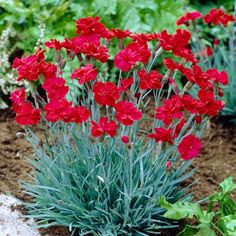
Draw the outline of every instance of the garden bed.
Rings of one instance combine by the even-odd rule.
[[[231,175],[236,179],[236,127],[227,125],[223,127],[222,123],[216,122],[211,122],[208,126],[205,133],[205,138],[203,139],[204,147],[198,159],[194,160],[192,168],[196,167],[198,168],[192,178],[188,182],[198,179],[198,183],[193,186],[194,198],[197,200],[202,199],[217,190],[217,185],[227,176]],[[32,149],[26,140],[17,138],[16,133],[22,131],[22,129],[14,120],[12,112],[8,111],[0,112],[0,189],[0,193],[10,193],[21,200],[25,200],[26,197],[19,186],[19,180],[23,180],[25,177],[25,172],[30,172],[30,168],[27,162],[26,157],[32,154]],[[62,229],[56,228],[50,231],[42,231],[42,235],[58,235],[62,236],[68,234]],[[236,195],[234,195],[234,199],[236,199]]]

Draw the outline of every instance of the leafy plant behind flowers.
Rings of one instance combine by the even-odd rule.
[[[27,204],[29,211],[29,216],[39,220],[39,227],[47,227],[51,225],[62,225],[78,231],[82,236],[91,233],[95,235],[147,235],[151,233],[159,234],[161,229],[175,227],[163,218],[163,209],[154,203],[163,195],[170,201],[176,201],[181,198],[188,199],[189,195],[183,196],[188,188],[181,188],[179,184],[194,173],[187,170],[193,158],[197,157],[202,147],[199,137],[209,117],[218,113],[223,107],[223,102],[214,98],[215,80],[202,71],[189,47],[190,33],[185,30],[178,30],[172,35],[165,30],[158,34],[133,33],[116,28],[110,29],[100,22],[99,17],[86,17],[76,21],[76,37],[66,38],[63,42],[52,39],[44,44],[55,52],[55,64],[45,61],[44,50],[39,50],[33,55],[15,59],[12,66],[18,71],[18,81],[28,80],[35,100],[34,104],[27,101],[24,89],[15,90],[11,95],[17,122],[25,127],[27,137],[35,151],[34,158],[30,160],[34,170],[31,181],[23,184],[27,194],[33,197],[33,202]],[[175,79],[179,72],[193,76],[183,89],[178,88]],[[154,62],[160,60],[161,53],[166,68],[165,75],[152,68]],[[107,65],[118,70],[118,78],[112,83],[106,72]],[[111,40],[118,46],[114,61],[110,59],[108,47]],[[34,89],[35,83],[40,83],[47,94],[47,99],[41,98]],[[38,123],[46,136],[43,140],[37,137],[32,127]],[[199,88],[199,93],[195,98],[187,93],[194,82]],[[70,78],[64,78],[64,71],[70,67]],[[174,55],[176,62],[167,57],[170,53]],[[152,41],[155,45],[152,53],[149,48]],[[212,86],[204,87],[200,86],[206,81]],[[66,86],[73,81],[78,86]]]
[[[200,64],[207,72],[210,76],[217,77],[218,82],[223,84],[222,90],[218,90],[218,96],[223,98],[225,102],[225,107],[220,113],[220,115],[230,118],[227,120],[235,121],[236,115],[236,98],[235,94],[236,84],[236,80],[235,76],[236,70],[236,45],[235,22],[236,18],[232,15],[227,13],[223,10],[213,8],[204,17],[198,12],[190,12],[181,17],[177,22],[177,25],[186,24],[193,33],[193,49],[200,60]],[[196,19],[203,19],[202,24]],[[217,73],[214,68],[218,69],[221,73]],[[192,17],[197,14],[197,18]],[[227,83],[229,79],[229,83]]]

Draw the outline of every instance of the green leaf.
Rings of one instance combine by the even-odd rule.
[[[232,215],[230,215],[223,217],[219,220],[217,224],[218,226],[221,230],[223,232],[230,236],[235,236],[236,234],[236,214]]]
[[[196,203],[184,202],[179,201],[173,204],[167,202],[164,197],[161,197],[160,200],[160,206],[167,210],[167,211],[164,215],[164,217],[171,219],[179,220],[185,218],[192,218],[195,216],[198,218],[199,222],[204,223],[209,223],[212,221],[214,214],[213,212],[209,213],[206,213],[208,212],[202,210],[199,204]]]
[[[184,229],[181,233],[178,234],[178,236],[216,236],[215,232],[210,228],[210,224],[207,224],[203,223],[198,226],[194,226],[186,225]]]
[[[224,195],[229,194],[235,189],[236,189],[236,182],[233,181],[233,177],[231,176],[228,177],[221,183],[219,185]]]
[[[178,234],[178,236],[191,236],[196,234],[199,230],[198,228],[193,226],[187,225],[186,225],[183,231]]]

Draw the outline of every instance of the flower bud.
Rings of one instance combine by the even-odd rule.
[[[215,38],[213,43],[215,44],[213,45],[217,45],[215,46],[219,45],[219,39]]]
[[[64,58],[59,62],[59,66],[61,70],[65,67],[66,64],[66,60]]]
[[[122,142],[125,144],[129,143],[129,137],[124,135],[124,136],[121,137]]]
[[[170,160],[168,160],[165,165],[167,170],[170,170],[172,168],[172,164]]]

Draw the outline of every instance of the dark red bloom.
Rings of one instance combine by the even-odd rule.
[[[214,8],[215,9],[211,9],[204,17],[204,20],[206,24],[208,24],[212,23],[213,25],[222,24],[223,26],[227,26],[229,22],[234,22],[235,20],[235,18],[231,15],[225,13],[222,9],[218,9]]]
[[[196,11],[192,12],[188,12],[177,20],[176,23],[178,25],[186,24],[187,26],[189,23],[189,21],[195,21],[197,19],[202,18],[202,14],[200,12]]]
[[[134,64],[138,61],[138,57],[137,53],[132,51],[132,50],[125,48],[116,55],[114,59],[114,63],[120,70],[125,71],[129,71]]]
[[[161,82],[161,80],[163,76],[158,71],[154,70],[153,70],[149,73],[144,70],[146,69],[140,69],[142,70],[138,71],[138,75],[140,80],[140,87],[142,90],[149,89],[160,89],[162,85]]]
[[[228,82],[228,77],[227,73],[224,70],[220,72],[216,69],[214,68],[212,69],[208,69],[206,72],[206,73],[211,79],[212,80],[215,82],[222,83],[220,84],[226,85]]]
[[[192,134],[188,134],[190,135],[185,136],[182,140],[178,146],[178,150],[180,154],[182,159],[185,160],[189,160],[197,157],[199,153],[202,148],[202,146],[201,142],[199,138]]]
[[[114,28],[110,30],[111,34],[111,38],[115,38],[122,39],[129,37],[131,34],[132,33],[128,30],[122,30],[118,28]]]
[[[215,38],[213,42],[214,45],[219,45],[219,41],[220,43],[219,39]]]
[[[92,120],[91,122],[92,124],[92,128],[91,130],[92,136],[97,137],[98,137],[104,134],[105,133],[111,137],[114,137],[116,134],[117,125],[116,124],[113,120],[108,121],[108,118],[106,117],[101,117],[98,124],[96,122]]]
[[[48,77],[55,77],[57,69],[55,65],[48,63],[47,64],[44,60],[44,52],[46,51],[38,50],[35,54],[28,57],[23,56],[21,59],[17,58],[14,59],[12,67],[16,69],[17,69],[18,75],[17,81],[25,79],[29,81],[33,81],[38,80],[39,76],[42,75],[47,78]]]
[[[129,137],[125,135],[124,134],[121,138],[122,142],[125,144],[129,143]]]
[[[173,96],[169,99],[165,99],[164,101],[164,105],[156,108],[155,118],[161,120],[166,126],[170,125],[174,118],[175,119],[180,119],[182,116],[183,115],[181,111],[182,106],[181,99],[177,96]]]
[[[65,122],[70,122],[81,123],[86,121],[90,116],[90,111],[86,108],[83,106],[76,106],[72,107],[72,103],[64,99],[60,100],[60,101],[56,99],[53,99],[43,107],[46,115],[46,119],[51,122],[55,122],[61,120]]]
[[[176,126],[174,130],[174,137],[177,138],[182,130],[185,124],[186,124],[186,120],[185,119],[181,119],[177,125]]]
[[[137,42],[144,43],[157,39],[157,35],[156,33],[150,34],[152,33],[136,33],[132,35],[129,37],[133,39],[133,41]]]
[[[213,86],[210,80],[211,78],[210,79],[209,75],[202,71],[201,67],[197,65],[193,65],[195,66],[192,66],[192,70],[188,68],[186,68],[182,71],[181,71],[187,78],[190,82],[195,83],[201,88],[206,89],[212,89]]]
[[[60,51],[63,46],[62,46],[61,42],[55,39],[52,39],[46,42],[45,43],[44,45],[49,48],[54,48],[56,50]]]
[[[167,68],[168,69],[172,71],[177,70],[178,70],[182,71],[184,68],[182,65],[174,61],[170,58],[165,58],[164,60],[163,58],[163,63]]]
[[[72,72],[71,78],[74,79],[78,79],[79,84],[81,84],[81,85],[91,80],[95,80],[97,76],[97,69],[92,67],[94,66],[91,64],[87,64],[87,65],[80,68],[76,69]]]
[[[35,109],[31,103],[26,101],[22,103],[17,105],[17,106],[14,110],[16,113],[16,122],[21,125],[33,125],[38,124],[38,123],[40,119],[40,111],[39,109]]]
[[[105,25],[100,22],[100,18],[98,16],[94,17],[88,16],[90,17],[80,18],[80,19],[76,21],[76,25],[77,31],[76,29],[76,34],[82,34],[95,33],[99,35],[101,37],[105,38],[107,34],[107,30]]]
[[[196,63],[197,61],[191,51],[189,45],[189,41],[191,37],[191,34],[186,30],[177,29],[175,34],[173,35],[168,34],[166,30],[163,31],[157,35],[157,37],[159,40],[161,47],[166,51],[172,50],[173,54],[177,56],[181,57],[191,62]]]
[[[63,99],[60,101],[57,99],[52,99],[51,101],[44,106],[44,110],[46,119],[51,122],[55,122],[61,120],[63,120],[63,112],[66,112],[64,111],[72,106],[72,103],[67,101],[68,100]]]
[[[207,91],[202,89],[198,92],[198,96],[200,99],[204,104],[204,106],[200,111],[201,114],[206,114],[210,116],[216,116],[219,111],[223,109],[224,105],[225,104],[221,101],[217,100],[214,98],[214,94],[210,91]]]
[[[185,94],[187,95],[185,95],[181,98],[182,104],[184,110],[193,114],[199,114],[200,111],[204,108],[205,104],[201,101],[192,97],[192,96]]]
[[[49,100],[50,99],[56,99],[60,100],[63,99],[68,92],[68,86],[65,85],[65,80],[62,78],[49,78],[51,79],[46,79],[42,86],[47,92]]]
[[[80,52],[84,53],[85,55],[93,57],[99,61],[103,63],[105,63],[108,59],[111,56],[108,53],[108,49],[106,47],[99,45],[101,46],[98,46],[93,43],[89,42],[90,43],[85,43],[81,45],[80,50]]]
[[[117,54],[114,58],[114,63],[119,69],[123,71],[127,71],[131,69],[131,67],[137,63],[138,62],[146,63],[149,59],[151,55],[151,54],[146,43],[134,42],[132,42],[125,48]]]
[[[165,129],[162,127],[158,127],[160,128],[155,128],[155,133],[149,134],[148,136],[149,138],[157,140],[155,141],[157,142],[167,142],[172,145],[173,144],[172,129]]]
[[[94,85],[92,90],[94,94],[94,97],[97,103],[101,105],[114,105],[115,103],[120,97],[119,89],[117,87],[113,82],[96,82]]]
[[[133,103],[125,101],[121,101],[114,105],[115,111],[116,109],[116,113],[115,115],[116,119],[122,123],[127,126],[132,125],[136,120],[140,120],[142,116],[142,112],[137,109],[134,105]]]
[[[134,80],[134,79],[135,78],[131,77],[129,78],[128,78],[120,80],[121,86],[119,87],[119,91],[125,91],[133,84]]]
[[[13,103],[17,104],[21,104],[22,103],[26,100],[26,95],[25,90],[22,86],[21,88],[16,90],[12,92],[11,93],[10,99]]]

